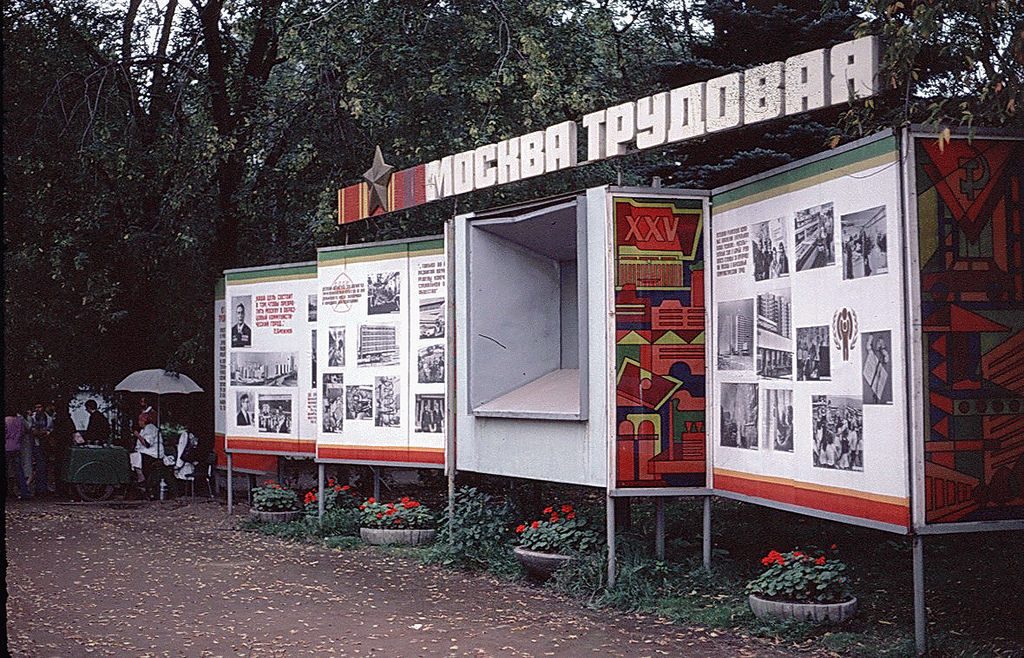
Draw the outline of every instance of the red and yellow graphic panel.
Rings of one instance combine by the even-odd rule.
[[[654,487],[702,487],[706,483],[705,428],[705,333],[703,237],[704,200],[614,197],[615,259],[616,432],[615,481],[619,488]]]
[[[916,138],[914,144],[921,295],[922,341],[925,392],[924,491],[925,524],[1024,520],[1024,252],[1021,187],[1024,168],[1024,140],[955,138],[941,146],[936,138]]]

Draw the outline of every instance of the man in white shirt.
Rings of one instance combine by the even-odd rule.
[[[164,466],[160,454],[160,437],[159,430],[153,422],[148,422],[140,429],[133,431],[136,441],[135,450],[142,455],[142,468],[145,478],[144,491],[151,501],[158,498],[158,488],[160,480],[163,476]],[[140,415],[140,421],[145,419]]]

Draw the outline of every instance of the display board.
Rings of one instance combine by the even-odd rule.
[[[712,279],[712,408],[713,485],[718,493],[819,516],[902,532],[910,526],[910,495],[902,243],[898,146],[895,136],[884,133],[713,192],[712,228],[708,237]]]
[[[707,198],[674,198],[663,196],[634,197],[613,195],[611,205],[615,242],[615,365],[616,381],[615,434],[615,487],[621,489],[655,487],[702,487],[706,485],[705,386],[705,303],[703,226],[707,211]]]
[[[428,238],[369,245],[321,249],[318,254],[318,283],[321,301],[316,325],[317,367],[321,403],[316,412],[318,426],[316,453],[317,461],[398,465],[443,468],[445,461],[447,271],[443,239]]]
[[[226,415],[226,451],[231,452],[255,453],[293,456],[314,456],[316,441],[316,394],[314,357],[317,299],[316,263],[306,263],[225,271],[226,287],[226,310],[230,317],[230,326],[226,331],[227,358]]]
[[[1024,223],[1021,195],[1024,166],[1024,140],[1004,138],[955,136],[943,144],[934,136],[916,135],[908,141],[908,206],[916,223],[916,246],[909,254],[919,268],[917,298],[911,301],[911,312],[922,327],[914,361],[923,389],[920,408],[913,419],[920,424],[915,446],[920,465],[915,510],[915,526],[931,526],[937,531],[1024,528],[1024,243]]]

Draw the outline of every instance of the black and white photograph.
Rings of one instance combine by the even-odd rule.
[[[317,386],[317,330],[313,329],[311,332],[311,354],[310,352],[311,360],[311,387],[315,390]]]
[[[789,274],[789,259],[786,249],[786,243],[783,218],[780,217],[763,222],[756,223],[751,226],[751,257],[754,267],[754,277],[755,281],[780,278]]]
[[[830,202],[795,212],[794,232],[796,271],[801,271],[835,265],[834,239],[835,235],[833,204]]]
[[[848,280],[887,273],[886,206],[879,206],[870,209],[840,216],[843,268],[843,279]]]
[[[326,373],[324,377],[322,398],[323,402],[322,432],[327,433],[341,433],[343,429],[343,423],[345,415],[344,403],[345,391],[342,373]]]
[[[292,400],[289,394],[259,394],[258,399],[259,408],[258,425],[258,432],[263,433],[286,434],[291,433],[292,415]]]
[[[444,344],[436,344],[419,349],[418,354],[418,383],[424,384],[429,383],[444,383],[445,369]]]
[[[399,271],[392,272],[371,274],[367,280],[367,291],[368,315],[374,315],[396,313],[400,311],[400,284]]]
[[[252,299],[251,295],[231,297],[231,310],[234,321],[231,327],[231,348],[237,348],[252,347],[252,334],[251,330],[252,314]]]
[[[445,314],[444,299],[440,297],[421,299],[419,306],[419,336],[422,339],[435,338],[441,338],[445,336]]]
[[[297,354],[293,352],[249,352],[241,353],[233,352],[231,356],[230,373],[230,382],[232,386],[262,386],[293,387],[297,386]]]
[[[793,351],[781,350],[758,346],[757,351],[757,373],[759,377],[769,379],[778,379],[793,380]]]
[[[328,350],[328,367],[345,367],[345,326],[336,326],[330,327],[328,337],[329,341]]]
[[[830,360],[830,339],[829,328],[826,324],[821,326],[801,327],[796,328],[797,381],[831,381]]]
[[[380,366],[397,365],[399,361],[399,351],[397,339],[397,327],[393,325],[368,325],[358,326],[357,366]]]
[[[724,447],[733,447],[756,450],[758,446],[758,388],[757,384],[735,383],[722,383],[721,388],[721,428],[720,445]]]
[[[318,294],[308,294],[307,313],[307,322],[316,322],[318,315]]]
[[[754,299],[743,299],[718,303],[718,370],[754,370]]]
[[[420,433],[442,433],[444,426],[444,402],[443,395],[437,394],[416,394],[415,399],[414,431]]]
[[[812,399],[813,461],[814,467],[842,470],[863,471],[863,411],[861,399],[850,396],[837,396],[815,395]]]
[[[255,392],[247,390],[236,391],[236,425],[239,427],[249,427],[254,424]]]
[[[374,395],[375,409],[374,422],[375,426],[396,428],[400,426],[400,384],[398,376],[376,376],[375,380]]]
[[[863,390],[862,403],[867,404],[888,405],[893,403],[892,379],[892,359],[891,332],[887,331],[865,332],[861,334],[862,356],[862,384]]]
[[[793,391],[789,389],[779,389],[762,387],[762,397],[760,409],[761,422],[762,426],[761,436],[767,449],[782,452],[793,452]]]
[[[368,385],[350,385],[346,387],[345,402],[345,418],[348,420],[372,420],[373,414],[373,387]]]
[[[760,377],[776,379],[792,379],[793,373],[792,304],[790,287],[775,289],[758,294],[756,300],[757,354],[756,372]]]

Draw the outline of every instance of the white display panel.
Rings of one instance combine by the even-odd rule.
[[[715,489],[773,505],[888,529],[905,530],[909,523],[909,482],[902,255],[903,231],[900,215],[898,150],[893,136],[882,136],[715,191],[712,221],[707,240],[712,276],[711,421]]]
[[[318,427],[317,461],[444,467],[447,328],[447,275],[443,239],[427,239],[320,250],[318,266],[320,297],[317,325],[318,374],[321,404],[317,408]]]
[[[317,283],[315,263],[227,271],[225,301],[228,324],[225,337],[227,349],[226,451],[312,457],[315,449],[317,399],[314,364],[313,340],[315,325]]]

